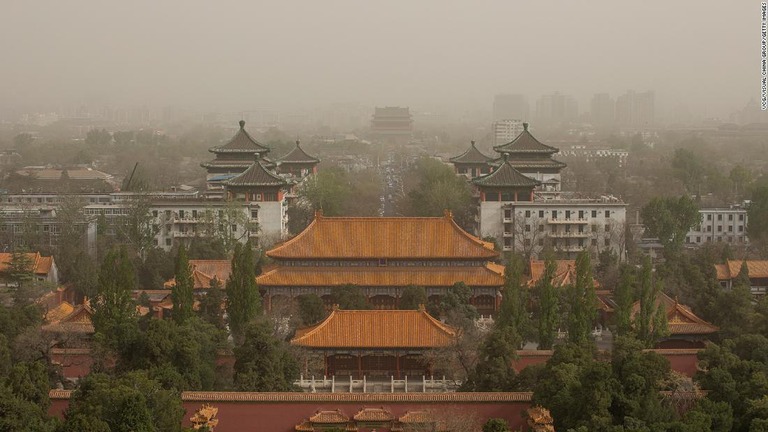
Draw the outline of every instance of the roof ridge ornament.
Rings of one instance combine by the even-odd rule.
[[[245,123],[245,121],[244,120],[240,120],[239,123],[240,129],[244,129]]]
[[[528,131],[529,123],[527,122],[523,122],[523,127],[524,131]]]

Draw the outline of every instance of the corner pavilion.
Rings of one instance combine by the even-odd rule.
[[[426,376],[432,374],[431,366],[422,358],[425,351],[447,346],[453,343],[458,334],[458,330],[441,322],[429,315],[422,306],[419,310],[339,310],[335,308],[328,317],[316,325],[297,330],[295,337],[291,341],[292,345],[302,347],[323,355],[324,375],[351,376],[360,380],[363,376],[376,377],[392,377],[400,380],[404,376]]]
[[[504,283],[504,267],[493,262],[499,255],[492,243],[486,242],[466,232],[455,223],[449,211],[442,217],[325,217],[319,211],[310,225],[294,238],[278,245],[266,253],[277,265],[256,278],[268,308],[280,301],[287,301],[305,293],[314,293],[323,298],[328,307],[332,306],[331,291],[334,287],[350,284],[360,287],[374,309],[397,309],[402,292],[409,285],[423,286],[430,302],[438,302],[448,288],[458,282],[463,282],[474,291],[472,302],[481,314],[492,314],[498,309],[499,291]]]

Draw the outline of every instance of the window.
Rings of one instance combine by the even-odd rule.
[[[711,226],[707,226],[707,230],[705,231],[709,232],[712,232],[712,226],[710,225]]]
[[[605,214],[604,212],[606,218],[609,218],[610,216],[610,212],[609,210],[605,210]]]
[[[179,218],[183,219],[185,216],[185,211],[183,210],[179,210],[178,215],[179,213]]]
[[[597,246],[598,242],[597,239],[592,239],[591,241],[591,245],[593,246]]]
[[[538,231],[541,232],[545,231],[544,230],[544,225],[542,224],[541,223],[538,227]]]
[[[153,210],[152,213],[153,217],[156,217],[154,218],[158,217],[158,212],[157,210]]]
[[[697,236],[696,239],[696,243],[701,243],[701,236]]]
[[[738,227],[738,231],[741,232],[745,231],[744,230],[744,226],[742,225],[741,225]]]
[[[567,233],[571,232],[571,226],[572,225],[568,224],[566,225],[565,226],[565,232]]]
[[[530,232],[531,230],[531,226],[530,224],[526,224],[525,226],[525,230],[526,232]]]
[[[724,220],[722,218],[722,214],[718,214],[717,216],[717,220],[720,221]]]
[[[552,225],[551,228],[551,233],[554,234],[557,232],[557,227],[556,225]]]
[[[196,218],[195,219],[198,217],[198,213],[197,210],[192,210],[192,218]]]
[[[538,241],[538,245],[541,246],[545,245],[544,244],[544,239],[542,238],[541,237]]]
[[[545,214],[544,210],[540,210],[539,213],[539,218],[544,218],[544,214]]]
[[[224,217],[224,213],[223,210],[219,210],[218,212],[218,216],[219,218],[223,218]]]
[[[591,224],[591,231],[594,233],[598,231],[598,226],[597,224],[593,224],[592,226]]]
[[[525,213],[525,217],[527,218],[531,217],[531,212],[530,210],[526,210]]]
[[[611,225],[610,224],[606,224],[605,227],[605,232],[610,232],[611,228]]]
[[[739,218],[738,219],[739,221],[743,221],[744,219],[744,214],[739,214]]]
[[[718,232],[722,232],[723,231],[722,229],[723,227],[721,226],[717,226],[717,230]]]
[[[510,210],[504,210],[504,219],[508,219],[507,220],[512,218],[512,211]]]
[[[583,233],[584,231],[584,225],[578,225],[578,231],[579,233]]]
[[[571,212],[570,210],[566,210],[565,213],[565,217],[566,219],[570,219],[571,217]]]
[[[258,210],[252,209],[251,212],[251,219],[258,219]]]
[[[158,239],[154,239],[153,242],[154,246],[158,246],[159,242],[158,243]]]
[[[237,226],[236,224],[232,224],[231,227],[231,231],[233,232],[237,232]]]
[[[711,214],[707,214],[707,221],[711,221],[712,220],[712,216]]]
[[[687,243],[691,243],[691,238],[687,236],[685,242]]]
[[[557,210],[552,210],[552,217],[553,219],[557,219]]]
[[[728,220],[731,221],[733,221],[733,214],[729,214],[728,216]]]
[[[711,242],[712,241],[712,237],[711,236],[707,236],[706,239],[707,242]]]
[[[167,246],[171,246],[172,242],[171,238],[166,238],[165,241],[165,245]]]
[[[505,223],[504,226],[504,232],[505,234],[512,233],[512,224],[510,223]]]
[[[730,225],[728,227],[728,232],[733,232],[733,227],[734,226]]]
[[[578,218],[580,219],[584,219],[584,211],[582,210],[581,209],[578,213]]]
[[[504,238],[504,248],[508,249],[511,248],[511,238]]]
[[[607,247],[611,246],[610,245],[610,239],[606,238],[604,241],[604,245]]]
[[[166,218],[170,218],[171,216],[171,211],[169,210],[165,210],[165,216]]]
[[[597,210],[592,210],[591,212],[591,216],[592,218],[596,218],[597,216]]]

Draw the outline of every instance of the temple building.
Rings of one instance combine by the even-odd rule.
[[[677,299],[674,299],[663,293],[656,300],[656,307],[662,306],[665,310],[667,325],[667,336],[657,343],[654,348],[665,349],[680,349],[705,348],[705,343],[709,337],[718,332],[718,327],[702,319],[693,313],[689,307],[678,303]],[[633,305],[631,314],[632,320],[640,312],[640,303],[637,302]]]
[[[768,290],[768,261],[762,260],[748,260],[744,261],[738,260],[728,260],[723,264],[715,264],[716,276],[718,281],[723,288],[728,289],[732,289],[734,280],[739,275],[743,263],[746,262],[750,284],[750,288],[753,296],[764,296]]]
[[[473,139],[469,148],[462,154],[449,159],[454,166],[457,174],[464,175],[470,179],[491,173],[492,167],[490,164],[493,158],[484,154],[478,150]]]
[[[289,181],[267,169],[264,160],[260,159],[260,155],[256,153],[256,158],[246,170],[238,175],[222,182],[225,188],[227,201],[244,202],[256,207],[251,209],[252,213],[257,212],[250,218],[259,220],[259,230],[264,233],[275,234],[278,239],[285,235],[287,219],[285,195],[290,189],[292,185]]]
[[[315,157],[308,154],[301,148],[299,140],[296,140],[296,146],[289,153],[277,160],[278,170],[280,174],[289,174],[296,178],[303,178],[310,174],[316,174],[317,170],[317,166],[320,160]]]
[[[345,415],[343,410],[319,410],[314,414],[295,427],[295,431],[310,432],[330,430],[361,431],[390,431],[395,432],[414,431],[446,432],[456,430],[447,426],[444,417],[436,413],[425,410],[418,410],[408,411],[399,417],[393,414],[390,410],[383,407],[364,407],[351,417]]]
[[[323,357],[324,376],[351,376],[356,379],[364,377],[393,378],[399,380],[406,376],[420,377],[433,375],[432,367],[423,358],[424,351],[447,346],[453,343],[458,334],[458,329],[449,326],[432,317],[423,307],[419,310],[339,310],[335,308],[325,320],[313,326],[297,330],[295,337],[291,341],[292,345],[305,348]]]
[[[193,288],[196,292],[204,292],[208,290],[215,279],[223,288],[231,273],[231,260],[188,260],[192,272]],[[163,284],[166,289],[170,289],[176,284],[174,276]]]
[[[371,132],[374,137],[385,140],[406,141],[411,138],[413,130],[413,121],[408,107],[376,107],[371,122]]]
[[[626,204],[614,197],[585,198],[561,191],[561,172],[567,165],[551,158],[559,149],[542,143],[528,131],[528,124],[524,123],[524,129],[513,141],[493,148],[502,155],[497,159],[483,162],[484,155],[472,145],[464,154],[450,159],[459,175],[467,176],[474,189],[478,207],[478,223],[472,231],[482,238],[492,237],[500,244],[503,251],[520,252],[527,256],[535,256],[548,245],[568,258],[574,258],[579,252],[587,250],[595,257],[602,250],[609,249],[620,256],[624,256],[626,247]]]
[[[513,141],[499,146],[495,146],[494,150],[507,158],[502,157],[492,163],[497,164],[503,164],[506,160],[516,169],[523,174],[540,182],[544,191],[560,191],[561,173],[566,164],[553,159],[552,156],[560,150],[542,143],[532,135],[528,129],[529,123],[523,123],[523,130]]]
[[[245,121],[241,120],[239,123],[240,127],[236,134],[224,145],[212,147],[208,151],[215,154],[215,159],[201,164],[201,166],[207,170],[206,180],[209,191],[219,191],[223,190],[223,182],[232,178],[242,173],[250,167],[253,162],[255,153],[263,158],[266,154],[270,152],[270,148],[255,140],[245,129]],[[265,161],[273,166],[271,161]]]
[[[474,291],[473,303],[481,314],[492,314],[498,308],[499,290],[504,285],[503,266],[493,263],[499,256],[492,243],[483,241],[459,228],[448,211],[443,217],[326,217],[319,211],[308,227],[298,235],[268,251],[266,255],[274,261],[275,267],[256,278],[268,308],[273,302],[291,299],[305,293],[314,293],[323,298],[328,306],[332,305],[331,293],[332,288],[350,284],[359,286],[375,309],[396,309],[403,290],[410,285],[425,287],[430,302],[438,302],[448,287],[462,281]]]

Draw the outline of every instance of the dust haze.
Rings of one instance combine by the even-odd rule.
[[[74,1],[4,1],[0,15],[0,110],[53,109],[68,104],[143,104],[151,106],[175,105],[208,110],[290,109],[336,103],[412,106],[425,110],[489,110],[494,93],[521,93],[533,101],[542,94],[558,91],[574,96],[584,110],[593,94],[607,92],[614,96],[628,90],[655,91],[658,116],[681,106],[700,116],[726,116],[759,96],[760,60],[760,3],[755,1],[719,2],[684,1],[624,2],[606,1],[566,2],[372,1],[267,2],[249,1],[136,1],[126,2]]]

